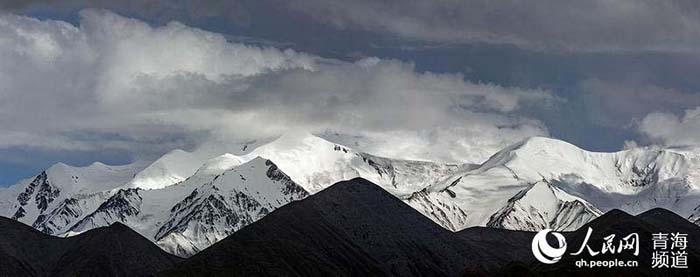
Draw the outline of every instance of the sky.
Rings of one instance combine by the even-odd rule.
[[[608,0],[527,2],[511,0],[419,1],[409,0],[349,1],[331,0],[195,1],[191,0],[61,1],[12,1],[0,1],[0,187],[32,175],[58,161],[80,166],[100,161],[111,165],[153,159],[173,149],[208,149],[224,153],[239,142],[276,136],[285,132],[302,129],[313,133],[334,132],[361,137],[372,144],[368,151],[390,157],[455,162],[480,163],[501,148],[533,135],[560,138],[590,151],[617,151],[625,148],[650,145],[670,147],[700,145],[700,77],[700,5],[696,1]]]

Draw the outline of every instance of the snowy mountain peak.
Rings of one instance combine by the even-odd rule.
[[[93,203],[69,198],[60,202],[56,209],[48,210],[37,218],[34,227],[47,233],[61,236],[65,236],[120,222],[129,226],[171,253],[183,256],[189,256],[207,247],[237,230],[261,218],[273,210],[292,201],[301,199],[308,196],[308,192],[294,182],[271,161],[258,157],[242,164],[238,156],[225,154],[204,162],[196,173],[177,184],[155,189],[127,188],[121,187],[106,192],[102,199]],[[47,178],[39,178],[45,175],[40,175],[35,183],[28,202],[34,202],[34,196]]]
[[[534,137],[529,137],[522,140],[518,143],[516,143],[518,149],[540,149],[550,147],[557,149],[563,149],[567,148],[571,149],[582,150],[582,149],[575,145],[570,143],[563,140],[558,139],[549,137],[533,136]]]
[[[72,166],[62,163],[56,163],[43,172],[51,184],[66,192],[88,194],[95,193],[115,188],[125,183],[133,178],[134,174],[144,168],[143,163],[138,162],[125,165],[108,165],[97,162],[83,167]]]
[[[274,140],[278,143],[288,141],[294,142],[298,141],[309,140],[320,139],[320,138],[305,130],[298,129],[296,130],[292,130],[288,131],[283,134],[276,140]]]
[[[104,168],[109,166],[101,162],[97,161],[95,162],[94,162],[87,167],[98,168]]]
[[[93,210],[109,197],[109,191],[121,186],[133,178],[134,174],[143,168],[143,163],[116,166],[94,163],[88,166],[76,167],[61,163],[57,163],[33,178],[20,182],[5,190],[0,197],[0,206],[4,216],[10,216],[45,233],[54,234],[63,232],[83,216]]]
[[[182,150],[176,149],[162,156],[136,175],[126,186],[131,188],[152,189],[157,189],[169,186],[182,181],[191,176],[202,166],[204,159],[192,153]]]
[[[267,152],[274,150],[284,151],[295,150],[306,150],[317,147],[326,147],[335,145],[334,143],[330,142],[303,130],[294,130],[296,131],[291,131],[284,134],[275,140],[267,144],[261,146],[251,152],[248,156],[254,157],[256,153]]]
[[[564,141],[540,137],[531,138],[505,148],[480,165],[454,165],[384,158],[361,152],[302,131],[287,133],[268,143],[252,141],[246,155],[225,154],[217,156],[214,151],[192,153],[181,150],[174,150],[147,166],[143,163],[123,166],[114,166],[97,163],[84,167],[74,167],[60,163],[33,177],[0,191],[0,211],[45,233],[64,236],[121,221],[172,253],[185,256],[193,254],[241,228],[261,218],[276,208],[320,191],[338,182],[360,177],[373,182],[444,227],[456,231],[472,226],[485,226],[533,231],[542,229],[571,230],[597,217],[601,212],[617,208],[633,213],[655,207],[668,208],[700,224],[700,153],[685,149],[638,148],[611,153],[589,152]]]
[[[482,174],[506,169],[517,181],[534,182],[542,179],[591,184],[604,191],[626,194],[635,194],[644,189],[648,185],[661,180],[687,175],[688,170],[691,166],[690,159],[682,154],[651,148],[638,148],[610,153],[586,151],[572,144],[554,139],[537,137],[528,139],[513,145],[495,154],[478,169],[470,174]]]
[[[487,226],[492,227],[516,230],[539,231],[545,229],[551,229],[563,231],[568,231],[575,230],[602,214],[599,210],[584,200],[568,194],[560,189],[553,186],[545,181],[540,181],[519,192],[515,196],[508,200],[508,204],[491,216]]]
[[[241,157],[231,154],[227,153],[220,156],[208,160],[199,168],[195,174],[216,175],[239,165],[243,164],[243,160]]]
[[[257,157],[237,167],[232,168],[217,176],[211,181],[195,189],[188,195],[171,207],[168,219],[154,234],[154,238],[160,246],[172,253],[184,256],[189,256],[224,238],[240,228],[258,220],[273,210],[292,201],[304,198],[309,195],[304,189],[295,183],[272,162],[262,158]]]
[[[338,181],[350,179],[359,176],[355,168],[351,164],[353,159],[360,158],[350,149],[330,142],[305,132],[298,131],[285,134],[273,142],[260,146],[244,157],[243,160],[251,160],[257,157],[261,157],[273,161],[278,165],[296,182],[302,186],[308,191],[314,193]]]
[[[537,158],[541,159],[564,158],[569,158],[572,156],[580,156],[585,150],[567,142],[556,139],[544,137],[530,137],[503,149],[492,156],[482,165],[482,168],[488,168],[508,163],[520,157],[524,157],[528,159]]]
[[[62,162],[57,162],[49,167],[46,171],[62,171],[71,168],[73,168],[73,166],[68,165]]]

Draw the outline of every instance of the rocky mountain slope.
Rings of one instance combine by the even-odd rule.
[[[561,261],[554,264],[545,264],[535,260],[530,248],[535,232],[517,231],[487,227],[474,227],[455,233],[440,228],[379,187],[363,179],[358,178],[336,184],[310,197],[283,207],[167,271],[165,275],[186,276],[199,274],[214,275],[387,275],[414,276],[436,275],[445,276],[482,275],[584,275],[591,274],[599,275],[648,276],[669,273],[651,268],[652,245],[651,234],[657,232],[680,232],[688,235],[689,242],[687,250],[689,269],[674,269],[673,275],[695,276],[700,262],[700,244],[689,239],[700,236],[700,227],[667,210],[658,208],[633,216],[616,209],[594,219],[574,231],[563,233],[568,247]],[[613,234],[618,240],[634,232],[639,235],[639,255],[634,255],[634,249],[603,253],[599,253],[606,237]],[[637,260],[640,266],[631,268],[578,268],[575,263],[582,258],[593,260]],[[580,256],[573,255],[583,243],[589,228],[593,230],[587,245],[599,252],[596,256],[585,253]]]
[[[292,201],[304,198],[309,194],[276,167],[271,161],[260,158],[255,159],[217,174],[210,166],[219,167],[219,163],[209,163],[194,176],[179,184],[159,189],[148,190],[138,189],[121,189],[94,211],[75,224],[69,231],[73,233],[77,233],[118,222],[125,223],[152,240],[169,252],[182,256],[189,256],[222,239],[237,230],[261,218],[273,210]]]
[[[132,179],[134,175],[145,167],[145,163],[138,163],[122,166],[113,166],[97,163],[84,167],[74,167],[59,163],[51,167],[32,178],[22,181],[17,184],[0,191],[0,215],[12,218],[29,225],[48,234],[60,234],[66,231],[75,221],[96,208],[111,196],[110,191],[123,185]]]
[[[152,163],[112,166],[96,163],[87,167],[72,167],[60,163],[31,178],[0,191],[0,215],[16,219],[50,235],[68,236],[117,222],[125,224],[172,253],[183,256],[191,255],[286,204],[322,190],[337,182],[360,177],[373,182],[446,229],[456,231],[473,226],[482,226],[535,231],[547,228],[565,231],[575,230],[605,212],[615,209],[636,213],[652,208],[662,207],[673,211],[695,223],[700,223],[700,151],[693,149],[672,149],[640,148],[611,153],[588,152],[566,142],[547,138],[531,138],[505,148],[480,165],[454,165],[384,158],[361,152],[304,132],[292,132],[275,139],[247,144],[229,154],[214,156],[175,150]]]
[[[599,210],[581,199],[570,195],[555,187],[545,181],[539,181],[515,195],[513,198],[509,199],[507,204],[494,214],[491,217],[486,225],[490,227],[502,228],[514,230],[533,231],[537,231],[545,229],[562,230],[574,230],[602,214]]]
[[[450,209],[442,208],[437,221],[454,230],[459,230],[471,226],[494,226],[526,230],[535,230],[544,226],[566,230],[574,230],[599,214],[614,209],[635,213],[658,207],[669,209],[686,218],[697,218],[697,208],[700,201],[700,161],[695,150],[640,148],[612,153],[588,152],[568,143],[553,139],[536,137],[525,140],[499,152],[477,168],[456,174],[427,188],[421,193],[410,197],[409,202],[427,199],[441,207],[450,207]],[[528,197],[534,188],[540,192],[537,197]],[[508,218],[509,223],[499,220]]]
[[[261,220],[246,227],[218,243],[194,256],[169,273],[175,275],[199,274],[228,275],[362,275],[397,275],[401,276],[428,275],[456,276],[468,269],[478,270],[480,266],[473,260],[480,259],[485,262],[492,257],[461,241],[457,235],[440,227],[380,187],[360,178],[340,182],[305,199],[282,207]]]
[[[484,275],[574,275],[647,276],[656,275],[697,276],[700,263],[700,241],[693,238],[700,237],[700,227],[670,211],[660,208],[653,209],[634,216],[616,209],[597,217],[574,231],[562,233],[568,247],[559,261],[553,264],[545,264],[535,260],[530,248],[535,232],[519,231],[487,227],[472,227],[456,233],[445,230],[379,186],[360,178],[335,184],[313,195],[281,207],[186,260],[166,253],[150,241],[119,222],[106,227],[99,227],[68,238],[61,238],[44,234],[15,220],[0,217],[0,276],[168,276],[235,275],[255,276],[284,275],[390,275],[413,276],[437,275],[445,276]],[[653,250],[651,236],[657,232],[687,234],[687,269],[655,269],[651,267]],[[621,260],[639,262],[637,267],[591,268],[575,266],[582,258],[591,261]],[[615,242],[609,246],[619,250],[599,252],[610,237],[619,240],[631,234],[638,235],[639,248],[620,250]],[[596,254],[572,255],[585,242]],[[539,185],[531,187],[528,193],[539,190],[550,193],[549,186]]]

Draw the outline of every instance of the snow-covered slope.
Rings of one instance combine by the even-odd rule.
[[[64,236],[119,222],[124,223],[170,252],[183,256],[191,255],[283,205],[324,189],[339,181],[362,177],[382,187],[445,228],[456,231],[473,226],[487,226],[534,231],[539,229],[574,230],[604,212],[616,208],[635,213],[655,207],[670,209],[696,223],[700,223],[700,151],[696,149],[674,149],[640,148],[612,153],[588,152],[566,142],[545,138],[532,138],[503,149],[481,165],[453,165],[383,158],[358,151],[304,132],[292,132],[252,150],[243,146],[235,151],[244,155],[225,154],[206,160],[204,155],[175,150],[147,166],[143,163],[124,166],[109,166],[97,163],[81,168],[58,164],[35,176],[0,191],[0,211],[4,216],[13,217],[46,233]]]
[[[307,133],[297,132],[287,134],[269,143],[252,150],[244,156],[225,154],[206,161],[200,161],[198,157],[202,156],[179,150],[172,151],[138,172],[133,179],[119,181],[110,186],[98,187],[103,190],[91,195],[90,202],[85,204],[70,197],[61,201],[54,209],[47,212],[35,227],[45,232],[58,235],[75,234],[121,221],[173,253],[185,256],[190,255],[217,241],[234,231],[258,219],[280,206],[325,188],[337,182],[358,177],[363,177],[379,184],[396,195],[405,198],[452,174],[470,166],[444,165],[425,162],[393,160],[354,151],[350,148],[327,141]]]
[[[565,230],[571,230],[591,215],[595,214],[594,209],[582,209],[589,206],[604,212],[616,208],[632,213],[637,213],[655,207],[667,208],[687,217],[698,204],[698,179],[693,179],[700,169],[700,163],[694,151],[684,152],[652,148],[640,148],[612,153],[601,153],[585,151],[571,144],[554,139],[534,137],[511,146],[497,153],[478,168],[457,174],[426,189],[426,195],[437,202],[451,203],[462,209],[457,213],[447,214],[440,221],[450,221],[455,230],[472,226],[489,224],[511,228],[525,229],[542,226],[543,222],[548,221],[551,227],[552,221],[531,218],[528,223],[516,224],[502,224],[493,218],[509,218],[505,214],[512,214],[512,208],[518,208],[519,201],[509,201],[528,194],[531,185],[544,180],[553,193],[544,194],[543,201],[551,205],[568,202],[568,197],[576,197],[582,205],[578,209],[591,210],[574,217],[576,213],[569,214],[572,218],[556,219],[561,222],[577,223],[569,227],[553,226]],[[530,206],[536,210],[527,214],[547,213],[552,216],[551,207]],[[505,212],[510,205],[511,212]],[[466,218],[460,212],[466,212]]]
[[[211,159],[203,163],[197,170],[194,175],[197,176],[214,176],[222,173],[243,163],[243,160],[239,157],[229,153],[227,153],[220,156]]]
[[[173,206],[169,219],[158,230],[154,237],[160,246],[172,253],[183,255],[190,255],[198,252],[238,230],[258,220],[272,211],[292,201],[304,198],[309,195],[304,189],[296,184],[270,161],[261,158],[257,158],[244,165],[225,172],[210,182],[192,192],[189,196]]]
[[[539,231],[544,229],[563,230],[575,230],[602,214],[599,210],[580,198],[572,196],[555,187],[544,181],[540,181],[521,191],[512,198],[508,200],[508,204],[492,215],[486,225],[490,227],[529,231]]]
[[[466,167],[421,162],[392,160],[356,152],[347,147],[329,142],[307,133],[289,133],[254,150],[244,156],[225,154],[201,163],[194,154],[178,150],[170,152],[141,171],[131,180],[120,186],[113,186],[103,192],[102,197],[88,208],[73,209],[74,201],[66,201],[55,213],[73,215],[74,220],[60,223],[62,227],[50,233],[77,234],[94,228],[121,222],[131,227],[172,253],[184,256],[191,255],[261,217],[280,206],[297,199],[341,181],[361,176],[380,184],[397,195],[406,197]],[[269,161],[258,156],[273,159]],[[199,164],[198,168],[193,169],[195,164]]]
[[[135,176],[126,186],[132,188],[151,189],[156,189],[163,188],[182,181],[191,176],[200,168],[206,159],[189,152],[177,149],[170,152],[161,157]]]
[[[0,198],[1,215],[15,219],[50,234],[60,233],[85,214],[93,210],[109,197],[108,191],[125,183],[133,177],[135,173],[143,168],[143,163],[138,163],[121,166],[112,166],[99,163],[94,163],[85,167],[75,167],[60,163],[54,165],[32,178],[20,182],[2,191]]]
[[[361,177],[381,186],[386,190],[399,197],[406,197],[465,167],[463,166],[439,164],[429,162],[396,160],[379,157],[356,151],[349,147],[327,141],[321,138],[305,132],[290,132],[270,143],[259,147],[243,158],[248,159],[259,156],[273,161],[297,183],[313,194],[337,182]]]
[[[356,151],[349,147],[331,142],[305,132],[292,132],[284,135],[272,142],[256,149],[242,159],[254,156],[261,156],[273,161],[297,183],[311,193],[317,192],[337,182],[362,177],[380,186],[394,195],[402,199],[425,215],[446,228],[455,230],[466,223],[466,212],[448,199],[435,198],[427,193],[426,188],[460,172],[468,172],[477,166],[468,164],[456,165],[419,161],[398,160],[380,157]]]
[[[449,230],[460,230],[462,227],[467,225],[468,213],[472,212],[464,209],[452,201],[452,195],[449,190],[445,192],[451,197],[442,197],[446,195],[430,193],[425,189],[414,193],[403,200],[409,205],[443,227]]]
[[[181,183],[160,189],[122,189],[93,212],[70,229],[72,233],[80,233],[90,229],[109,225],[115,222],[124,223],[155,242],[167,251],[182,256],[189,256],[224,238],[233,232],[261,218],[273,210],[292,201],[305,198],[308,194],[304,189],[297,185],[273,163],[259,157],[239,166],[235,166],[236,158],[231,155],[225,155],[209,161],[193,176]],[[222,165],[233,165],[229,169]]]

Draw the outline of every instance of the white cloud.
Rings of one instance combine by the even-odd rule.
[[[639,146],[637,142],[633,140],[625,140],[623,143],[622,151],[623,150],[628,150],[638,148]]]
[[[325,136],[331,140],[373,154],[386,157],[399,157],[412,160],[435,160],[451,162],[463,162],[480,163],[506,145],[512,144],[516,139],[534,136],[542,136],[547,134],[545,127],[535,121],[524,120],[520,123],[514,124],[512,119],[500,118],[488,115],[489,119],[483,122],[473,117],[466,126],[459,126],[458,124],[417,130],[402,130],[379,132],[361,132],[352,134],[360,138],[343,136],[342,131],[339,139],[332,135]],[[502,126],[498,124],[506,124],[509,126]],[[479,117],[475,113],[474,117]]]
[[[417,73],[412,64],[398,61],[369,58],[349,63],[286,50],[253,47],[227,41],[222,35],[189,27],[176,22],[156,27],[102,10],[84,10],[78,27],[59,21],[45,21],[9,14],[0,14],[0,128],[7,133],[0,137],[0,147],[36,147],[50,149],[122,149],[135,152],[162,151],[164,147],[270,136],[296,127],[316,132],[331,129],[345,132],[371,134],[385,143],[374,147],[381,154],[439,160],[479,162],[500,148],[528,136],[547,135],[547,129],[540,122],[517,115],[522,109],[533,106],[545,107],[559,101],[546,90],[515,88],[465,82],[460,74]]]
[[[698,108],[686,110],[682,117],[669,113],[652,113],[646,116],[641,122],[639,128],[640,132],[644,134],[656,142],[668,146],[700,146],[700,107],[696,107]]]

